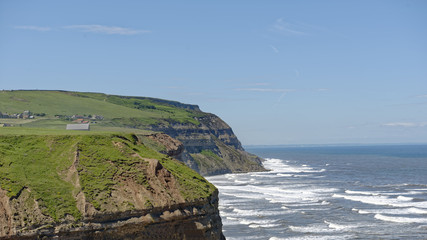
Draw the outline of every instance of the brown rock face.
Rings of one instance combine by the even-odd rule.
[[[18,239],[64,239],[68,240],[87,239],[172,239],[180,240],[183,239],[225,239],[221,231],[222,227],[221,221],[217,207],[218,202],[217,193],[211,197],[203,201],[188,203],[178,204],[161,208],[155,208],[150,210],[129,212],[114,216],[108,216],[98,215],[95,219],[84,221],[74,225],[65,223],[61,224],[52,223],[48,226],[42,226],[25,232],[17,233],[13,231],[3,231],[8,227],[10,223],[4,221],[5,217],[0,218],[2,225],[2,231],[0,237],[1,240]]]
[[[246,152],[228,124],[214,114],[205,113],[202,117],[197,118],[200,124],[196,125],[187,123],[174,123],[167,125],[163,125],[159,124],[151,127],[151,130],[155,131],[162,132],[180,141],[184,146],[184,151],[175,157],[180,160],[193,169],[203,175],[211,175],[235,172],[265,171],[261,163],[262,159],[256,156]]]

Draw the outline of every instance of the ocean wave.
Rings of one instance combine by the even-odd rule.
[[[350,194],[365,195],[372,195],[374,196],[379,195],[381,194],[377,192],[361,191],[345,190],[345,193]]]
[[[281,226],[281,224],[251,224],[247,227],[254,228],[272,228]]]
[[[292,166],[284,163],[284,161],[280,159],[270,158],[266,158],[266,161],[263,163],[264,167],[272,171],[272,172],[287,173],[317,173],[326,171],[326,169],[315,169],[305,164],[303,164],[300,166]]]
[[[232,211],[236,213],[237,213],[238,216],[250,216],[254,217],[257,216],[261,217],[268,216],[273,216],[283,214],[279,211],[269,211],[251,210],[247,210],[235,208]]]
[[[352,235],[339,235],[341,236],[335,235],[322,235],[320,236],[302,236],[285,238],[273,237],[272,237],[268,240],[340,240],[352,239],[356,238]]]
[[[427,201],[421,201],[417,202],[405,200],[400,199],[396,198],[390,198],[386,196],[369,196],[353,195],[333,194],[332,197],[337,198],[342,198],[353,201],[362,202],[367,204],[378,205],[386,206],[401,207],[408,207],[427,208]]]
[[[427,209],[423,209],[412,207],[408,208],[404,208],[390,209],[358,209],[354,208],[351,210],[357,212],[360,214],[388,214],[399,215],[418,214],[427,214]]]
[[[272,220],[264,219],[266,220],[258,219],[239,219],[240,224],[251,226],[250,225],[268,226],[271,226],[273,224],[278,224],[277,221],[278,220]]]
[[[343,231],[344,230],[348,230],[356,227],[358,226],[352,225],[344,225],[330,222],[326,221],[323,222],[328,225],[329,228]]]
[[[399,223],[427,223],[427,218],[416,218],[404,217],[388,216],[381,214],[375,214],[375,218],[383,221]]]
[[[236,193],[222,192],[221,194],[223,195],[230,196],[243,199],[265,199],[262,195],[254,193]]]
[[[411,201],[415,198],[403,196],[398,196],[397,198],[398,200],[407,201]]]
[[[359,191],[349,190],[345,190],[345,193],[355,195],[361,195],[380,196],[378,195],[387,196],[394,196],[398,195],[397,199],[398,198],[400,200],[405,200],[410,201],[414,200],[413,198],[400,195],[398,194],[412,195],[425,194],[427,191],[426,189],[426,192],[422,192],[413,190],[408,191],[404,193],[393,192],[377,191]]]
[[[295,232],[310,233],[330,233],[335,232],[338,230],[327,227],[329,226],[317,224],[315,225],[311,224],[313,225],[303,226],[296,226],[288,225],[289,229]]]

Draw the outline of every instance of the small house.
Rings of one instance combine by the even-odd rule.
[[[90,131],[90,127],[89,123],[85,124],[67,124],[66,129],[67,130],[75,130],[86,131]]]

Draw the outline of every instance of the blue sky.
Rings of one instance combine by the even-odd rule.
[[[11,1],[0,0],[0,89],[54,89],[99,92],[111,94],[145,96],[175,100],[198,105],[205,111],[215,113],[229,123],[243,144],[317,144],[340,143],[427,143],[427,1],[398,1],[394,0],[356,1],[101,1]]]

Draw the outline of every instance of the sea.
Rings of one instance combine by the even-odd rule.
[[[265,159],[263,163],[268,172],[258,172],[212,176],[207,179],[219,189],[219,207],[223,225],[223,233],[227,239],[264,239],[273,240],[290,239],[294,240],[311,239],[321,240],[330,239],[427,239],[427,145],[391,145],[377,146],[364,146],[247,147],[246,150]]]

